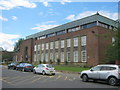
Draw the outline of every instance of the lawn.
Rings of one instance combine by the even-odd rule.
[[[76,72],[80,72],[84,70],[89,70],[91,68],[87,68],[77,67],[63,66],[54,66],[55,68],[55,70],[68,71]]]

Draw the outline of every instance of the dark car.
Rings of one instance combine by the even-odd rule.
[[[20,63],[14,62],[10,63],[12,64],[8,64],[8,69],[14,69],[12,70],[16,69],[16,66]]]
[[[26,63],[20,63],[20,64],[16,66],[16,70],[27,71],[31,71],[32,73],[34,66],[32,64]]]

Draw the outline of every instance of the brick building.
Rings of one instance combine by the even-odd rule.
[[[103,63],[105,57],[105,53],[108,46],[112,41],[113,40],[112,37],[106,38],[101,35],[106,34],[108,34],[110,30],[115,30],[117,26],[116,21],[113,20],[105,17],[97,13],[97,14],[90,16],[74,21],[55,27],[50,29],[27,36],[26,38],[21,45],[20,50],[16,55],[16,60],[21,61],[38,62],[44,62],[48,63],[51,61],[55,63],[56,63],[58,59],[59,59],[61,63],[66,63],[66,62],[80,65],[84,65],[91,66]]]

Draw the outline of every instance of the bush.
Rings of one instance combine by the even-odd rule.
[[[57,62],[57,64],[60,65],[60,59],[58,57]]]

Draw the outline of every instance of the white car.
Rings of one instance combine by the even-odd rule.
[[[33,72],[34,74],[38,73],[42,73],[44,76],[46,74],[55,75],[55,70],[53,66],[54,65],[48,64],[41,64],[37,65],[35,68],[34,66]]]
[[[80,74],[80,78],[81,78],[83,82],[87,82],[90,78],[91,79],[95,81],[100,80],[104,80],[108,82],[109,84],[114,86],[120,83],[120,65],[98,65],[89,70],[82,71]]]

